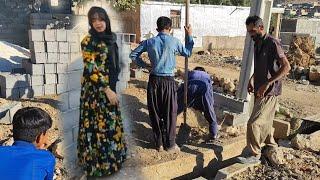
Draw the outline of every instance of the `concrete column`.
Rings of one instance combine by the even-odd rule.
[[[237,98],[250,101],[250,96],[248,96],[247,87],[247,85],[251,76],[253,73],[253,61],[254,45],[249,34],[247,33],[245,41],[245,48],[244,48],[242,64],[240,76],[239,81],[239,85],[237,94]],[[271,9],[273,5],[273,0],[251,0],[251,3],[250,16],[254,15],[258,15],[259,17],[263,18],[265,29],[266,30],[268,30],[270,25],[271,13]]]
[[[275,13],[276,20],[276,24],[274,33],[274,37],[278,39],[280,34],[281,19],[282,15],[281,13],[277,13],[276,15]]]

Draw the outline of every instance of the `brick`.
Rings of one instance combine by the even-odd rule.
[[[58,42],[46,42],[47,50],[48,53],[51,52],[53,53],[58,52]]]
[[[29,43],[29,47],[32,51],[36,52],[40,52],[42,53],[46,52],[46,47],[44,42],[31,42]]]
[[[32,76],[31,77],[31,85],[34,86],[43,86],[44,84],[44,75],[34,75]]]
[[[73,32],[72,30],[67,30],[67,41],[70,42],[77,42],[79,38],[78,39],[78,34]]]
[[[58,47],[58,52],[61,53],[69,53],[70,52],[69,47],[69,43],[67,42],[59,42]]]
[[[29,41],[44,41],[44,34],[43,30],[39,29],[32,29],[28,31],[29,39]]]
[[[59,29],[56,31],[56,35],[57,41],[67,41],[67,31],[63,29]]]
[[[80,53],[71,53],[70,56],[70,60],[71,60],[69,65],[68,66],[68,71],[71,71],[82,70],[84,66],[82,57]]]
[[[25,68],[27,73],[33,75],[43,75],[44,73],[44,64],[34,64],[30,62],[26,64],[24,68]]]
[[[58,63],[58,53],[48,53],[48,56],[47,63]]]
[[[62,64],[58,63],[57,66],[57,73],[67,73],[68,69],[68,64]]]
[[[56,94],[56,85],[54,84],[45,84],[44,87],[44,94],[47,95],[52,95]]]
[[[252,168],[260,164],[260,161],[259,163],[249,164],[244,164],[236,163],[232,165],[222,169],[220,169],[214,179],[216,180],[229,179],[241,173],[242,172],[246,171],[247,169]]]
[[[42,63],[46,63],[47,61],[47,53],[43,52],[35,52],[31,50],[31,62],[37,64]]]
[[[82,71],[71,71],[73,72],[69,72],[68,75],[68,89],[71,90],[76,90],[81,88],[81,81],[82,75]]]
[[[279,139],[283,139],[289,136],[290,132],[290,124],[289,122],[277,119],[274,119],[273,124],[274,130],[275,128],[274,134],[274,138]]]
[[[44,96],[44,85],[38,85],[40,86],[34,85],[36,86],[32,86],[34,97],[43,96]]]
[[[70,109],[77,108],[80,106],[80,96],[81,90],[73,90],[75,91],[70,91],[69,94],[69,107]]]
[[[52,74],[57,72],[57,66],[56,68],[57,64],[48,64],[48,63],[44,65],[45,67],[45,74]]]
[[[57,75],[55,74],[45,74],[45,84],[50,84],[48,85],[57,84]]]
[[[59,53],[59,63],[66,64],[70,62],[70,54],[68,53]]]
[[[80,52],[80,44],[76,42],[75,43],[73,42],[68,44],[71,46],[69,47],[71,48],[69,48],[71,53],[76,53]]]
[[[57,94],[61,95],[59,94],[66,93],[68,91],[68,87],[67,83],[63,83],[65,84],[58,84],[56,85],[57,93]]]
[[[47,29],[44,31],[45,37],[45,41],[56,41],[56,30]]]

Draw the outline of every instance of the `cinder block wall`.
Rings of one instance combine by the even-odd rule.
[[[12,43],[28,48],[28,37],[29,15],[31,11],[31,10],[28,6],[31,0],[0,0],[0,40],[8,41],[8,42]]]

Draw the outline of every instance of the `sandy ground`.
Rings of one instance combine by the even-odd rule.
[[[49,146],[56,140],[60,137],[60,133],[58,127],[59,119],[57,105],[57,97],[55,96],[45,96],[47,97],[42,97],[31,99],[23,99],[19,100],[22,102],[22,107],[38,107],[44,110],[49,114],[53,121],[53,123],[52,127],[49,131],[49,141],[48,146]],[[12,125],[8,125],[0,124],[0,140],[5,140],[3,139],[11,138],[7,144],[7,145],[11,145],[13,141],[11,137],[12,137]],[[63,168],[62,163],[62,159],[56,158],[56,165],[55,172],[56,180],[61,180],[65,179],[66,175],[66,172]],[[10,100],[1,99],[0,97],[0,105],[1,105],[9,101]]]

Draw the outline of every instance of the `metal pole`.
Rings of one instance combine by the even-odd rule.
[[[186,56],[185,61],[185,68],[184,85],[184,124],[186,124],[187,120],[187,101],[188,85],[188,59]],[[188,26],[189,24],[189,12],[190,0],[186,0],[186,17],[185,26]],[[188,36],[186,32],[185,33],[185,46],[187,43],[187,36]]]

